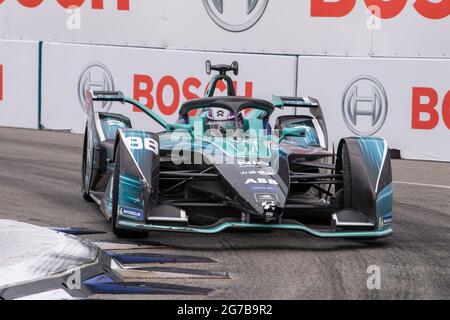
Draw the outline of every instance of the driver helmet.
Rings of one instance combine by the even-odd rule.
[[[234,122],[235,116],[233,112],[229,110],[222,108],[212,108],[208,110],[207,116],[208,122],[207,122],[209,129],[213,131],[217,131],[217,135],[222,135],[226,131],[230,129],[234,129],[235,124]]]
[[[229,110],[222,108],[211,108],[210,110],[209,108],[208,114],[207,116],[209,120],[216,121],[227,121],[234,120],[235,116],[234,117],[234,113]]]

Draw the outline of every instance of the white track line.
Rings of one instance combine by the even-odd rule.
[[[394,184],[398,184],[409,185],[418,186],[429,187],[445,189],[450,189],[450,186],[441,185],[427,184],[420,183],[406,182],[402,182],[394,181]]]

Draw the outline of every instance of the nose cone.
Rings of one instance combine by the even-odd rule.
[[[279,221],[277,220],[281,217],[283,213],[283,208],[279,207],[278,203],[270,201],[271,202],[266,202],[262,203],[265,221],[267,223],[274,221]]]
[[[255,214],[266,219],[266,221],[271,221],[277,219],[282,213],[286,200],[289,188],[289,184],[282,177],[278,171],[271,165],[270,161],[251,161],[239,160],[232,164],[220,164],[216,165],[217,170],[224,179],[224,183],[228,188],[228,192],[233,195],[233,199],[241,205],[245,213]]]

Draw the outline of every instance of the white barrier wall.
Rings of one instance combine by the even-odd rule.
[[[374,55],[385,56],[408,56],[437,57],[450,56],[450,38],[448,34],[450,27],[450,5],[448,1],[406,0],[284,0],[265,0],[243,1],[221,0],[187,1],[175,1],[167,1],[168,23],[163,26],[166,30],[168,46],[176,48],[187,48],[237,51],[270,52],[284,54],[362,56]]]
[[[10,39],[25,39],[49,41],[143,46],[195,50],[320,55],[365,56],[369,55],[442,58],[450,56],[450,38],[448,34],[450,27],[450,6],[448,0],[390,0],[301,0],[250,0],[246,1],[220,0],[66,0],[9,0],[0,2],[0,36]],[[78,5],[79,10],[66,10],[72,5]]]
[[[120,90],[146,103],[170,121],[174,121],[179,107],[183,101],[203,95],[209,77],[204,72],[204,61],[209,58],[215,63],[229,63],[237,59],[242,67],[236,84],[239,94],[269,99],[271,94],[316,96],[321,100],[330,128],[330,137],[335,138],[351,134],[374,134],[386,136],[392,148],[400,149],[404,158],[443,160],[450,161],[449,149],[441,146],[448,144],[449,120],[448,76],[450,67],[450,0],[282,0],[189,0],[0,0],[0,38],[25,41],[0,41],[0,124],[19,127],[36,127],[38,120],[38,44],[27,40],[44,41],[42,76],[42,125],[47,128],[83,131],[85,116],[82,106],[82,93],[86,88]],[[138,128],[149,128],[146,117],[128,107],[99,105],[113,112],[125,112]]]
[[[6,126],[26,128],[38,128],[38,42],[16,41],[6,41],[0,40],[0,126]]]
[[[408,59],[325,58],[302,57],[299,60],[299,79],[298,94],[312,96],[318,98],[324,109],[324,114],[332,142],[338,143],[338,137],[357,135],[355,134],[383,136],[388,141],[390,148],[401,149],[403,158],[450,161],[450,85],[448,78],[450,71],[450,62],[445,60]]]
[[[205,74],[205,62],[208,58],[214,63],[231,63],[234,59],[240,62],[240,71],[236,81],[237,95],[270,99],[272,94],[294,96],[296,88],[296,77],[297,57],[292,57],[194,52],[131,48],[45,43],[43,49],[43,76],[42,125],[47,128],[56,129],[69,129],[75,132],[83,132],[87,115],[83,109],[83,93],[87,90],[121,90],[127,95],[141,101],[170,122],[176,121],[181,103],[187,100],[203,96],[211,76]],[[161,129],[143,113],[133,111],[132,107],[117,104],[96,105],[97,110],[103,109],[124,114],[131,118],[134,128]]]
[[[160,28],[162,24],[164,1],[149,0],[36,0],[9,0],[0,2],[0,37],[11,39],[19,39],[49,41],[95,43],[123,45],[137,45],[157,47],[162,46],[164,39]]]

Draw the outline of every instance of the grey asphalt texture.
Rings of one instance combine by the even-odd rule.
[[[215,292],[207,296],[137,296],[141,299],[295,299],[450,299],[450,163],[439,163],[416,161],[393,160],[393,169],[395,185],[393,237],[368,242],[340,239],[319,239],[294,231],[252,232],[229,232],[213,235],[197,235],[154,232],[138,243],[162,244],[163,248],[139,250],[161,254],[204,256],[217,260],[217,264],[200,265],[196,268],[230,272],[231,280],[159,280],[163,282],[213,288]],[[84,236],[95,241],[132,243],[138,240],[119,240],[111,233],[111,228],[95,204],[84,202],[80,192],[80,173],[82,149],[82,136],[77,134],[6,128],[0,128],[0,219],[11,219],[47,227],[82,227],[105,231],[105,234]],[[381,289],[368,290],[367,285],[368,267],[374,265],[379,266],[381,273]],[[131,298],[128,296],[97,296],[101,298]],[[418,183],[405,184],[396,182]]]

